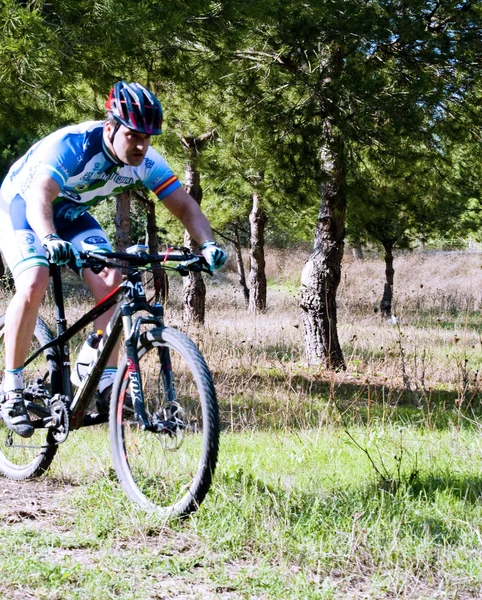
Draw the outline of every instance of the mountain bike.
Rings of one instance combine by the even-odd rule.
[[[219,434],[218,406],[211,374],[198,348],[185,334],[164,324],[162,304],[147,302],[143,274],[160,266],[186,276],[191,270],[211,273],[202,256],[192,255],[187,249],[177,248],[163,254],[149,256],[143,248],[133,247],[125,252],[81,252],[82,266],[98,272],[105,267],[125,268],[126,276],[119,286],[72,325],[67,326],[60,268],[52,264],[50,270],[55,308],[56,336],[40,316],[37,320],[31,350],[24,366],[25,402],[35,431],[31,438],[25,439],[15,434],[0,421],[0,475],[19,481],[41,475],[49,468],[60,444],[65,443],[71,431],[108,422],[110,446],[117,478],[128,497],[146,510],[155,510],[167,517],[184,516],[197,509],[209,490],[217,461]],[[71,383],[69,342],[99,316],[114,306],[115,310],[85,378],[75,391]],[[113,387],[108,414],[89,414],[88,410],[107,362],[119,338],[123,339],[124,351]],[[4,369],[3,342],[5,317],[0,318],[0,370]]]

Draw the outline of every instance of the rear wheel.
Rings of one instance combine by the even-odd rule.
[[[12,432],[0,418],[0,474],[11,479],[20,480],[38,476],[45,472],[50,465],[57,451],[58,447],[49,430],[42,428],[36,428],[32,437],[25,439]],[[48,349],[24,369],[25,396],[27,405],[36,411],[29,410],[30,418],[34,425],[40,423],[41,415],[50,413],[49,406],[51,376],[55,369],[55,349]],[[53,339],[53,335],[43,320],[38,317],[29,356],[39,348]],[[4,314],[0,319],[0,372],[3,379],[5,365],[4,340],[5,318]]]
[[[111,399],[110,416],[110,436],[115,468],[122,487],[131,500],[147,510],[156,510],[166,517],[177,517],[189,514],[198,508],[208,492],[216,465],[219,439],[219,418],[215,392],[210,372],[201,354],[193,342],[179,331],[169,328],[155,328],[140,336],[138,352],[146,412],[151,423],[156,424],[156,432],[144,430],[135,415],[129,393],[131,376],[125,357],[121,363]]]

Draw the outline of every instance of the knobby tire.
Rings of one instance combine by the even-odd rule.
[[[142,430],[134,414],[129,394],[129,372],[126,356],[121,360],[111,399],[109,423],[111,446],[116,473],[124,491],[132,501],[149,511],[155,511],[167,518],[185,516],[196,510],[204,499],[210,487],[217,460],[219,437],[219,420],[218,409],[212,377],[206,364],[196,345],[184,334],[173,328],[152,328],[140,336],[138,350],[142,383],[146,410],[150,418],[159,418],[168,424],[168,433],[156,433]],[[166,375],[174,381],[174,386],[166,387]],[[177,396],[173,403],[173,388]],[[170,360],[173,369],[167,368]]]
[[[32,437],[25,439],[10,431],[0,418],[0,475],[15,480],[22,480],[39,476],[48,469],[57,451],[58,447],[48,429],[38,427]],[[48,390],[52,375],[55,369],[55,349],[50,349],[36,359],[33,364],[27,366],[24,372],[24,381],[26,389],[32,383],[48,374],[43,385]],[[31,348],[38,348],[55,338],[44,321],[38,316]],[[2,380],[4,375],[5,363],[4,339],[5,315],[1,315],[0,320],[0,369]],[[35,398],[35,402],[46,407],[48,394]],[[32,421],[39,418],[31,413],[30,416]]]

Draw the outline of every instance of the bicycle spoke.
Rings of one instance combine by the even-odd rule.
[[[42,427],[36,427],[32,437],[25,439],[15,434],[0,420],[0,473],[7,477],[15,479],[23,479],[39,475],[47,469],[56,453],[57,447],[51,439],[48,430]],[[48,377],[49,370],[46,358],[42,353],[38,358],[27,366],[24,371],[25,395],[32,404],[30,412],[30,418],[34,426],[42,419],[38,415],[49,413],[45,400],[49,393],[48,388],[49,384]],[[30,350],[31,354],[52,337],[45,324],[39,318]],[[4,360],[3,327],[4,317],[0,317],[0,368],[3,376]]]
[[[193,344],[187,347],[187,360],[185,348],[175,348],[170,343],[169,350],[172,364],[167,377],[161,375],[159,346],[167,349],[166,345],[148,345],[139,353],[146,412],[157,432],[143,430],[133,413],[126,408],[121,412],[122,418],[116,425],[117,434],[116,445],[121,452],[117,463],[119,476],[129,496],[144,506],[159,507],[166,515],[187,513],[197,508],[207,492],[216,460],[218,428],[214,392],[208,371]],[[187,338],[175,331],[177,337],[184,342]],[[199,369],[198,360],[202,361],[203,369]],[[128,381],[126,377],[124,389]]]

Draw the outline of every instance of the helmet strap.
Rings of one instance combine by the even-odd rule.
[[[111,147],[111,153],[117,162],[122,165],[124,164],[118,157],[114,147],[114,140],[115,136],[119,129],[121,124],[120,122],[116,120],[116,122],[112,131],[112,133],[109,138],[108,137]]]
[[[113,144],[114,138],[120,127],[120,122],[116,120],[116,122],[112,132],[111,136],[109,140],[111,144]]]

